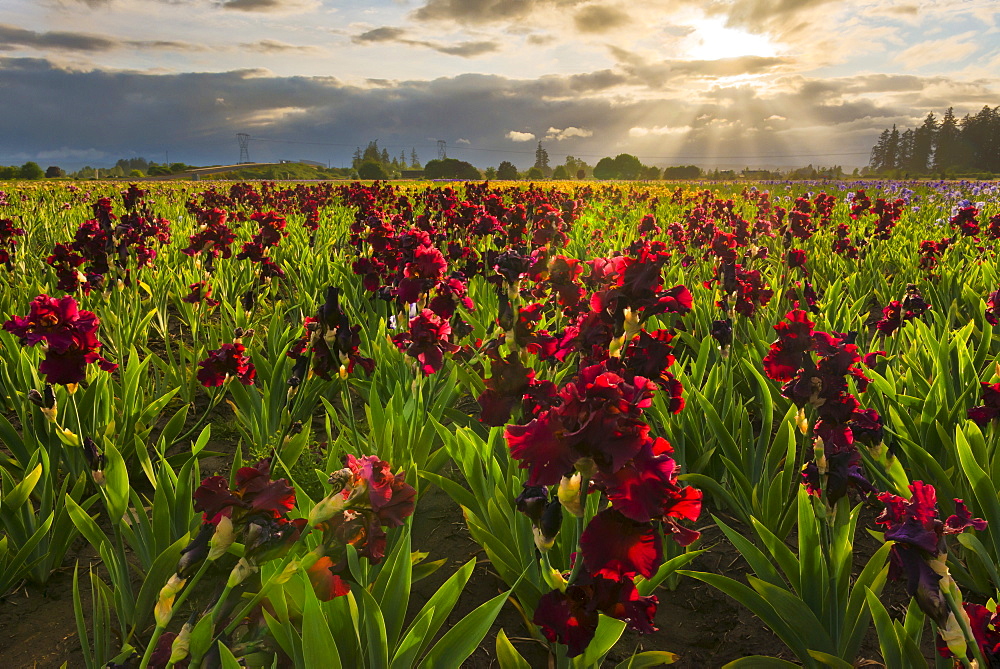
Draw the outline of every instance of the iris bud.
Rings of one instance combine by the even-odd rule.
[[[181,578],[178,574],[173,574],[160,591],[158,600],[155,606],[154,613],[155,620],[158,627],[166,627],[171,620],[173,604],[176,596],[186,583],[186,579]]]
[[[171,647],[171,652],[169,660],[169,664],[173,665],[184,660],[189,655],[190,649],[190,638],[193,626],[190,622],[186,622],[181,629],[177,636],[173,641]]]
[[[541,516],[541,522],[537,525],[533,526],[533,535],[535,544],[539,551],[545,553],[551,549],[558,534],[561,528],[562,518],[562,504],[557,500],[553,500],[547,504]]]
[[[583,517],[583,505],[580,492],[582,476],[579,472],[575,472],[571,477],[562,477],[559,486],[557,495],[560,502],[567,512],[578,518]]]
[[[227,516],[221,516],[210,542],[210,549],[207,558],[210,561],[214,561],[226,553],[234,541],[234,532],[231,518]]]
[[[250,564],[245,558],[241,558],[231,572],[227,582],[227,587],[232,588],[240,584],[248,577],[257,571],[257,567]]]

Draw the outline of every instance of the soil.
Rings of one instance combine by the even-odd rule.
[[[644,636],[627,631],[604,664],[611,668],[637,651],[664,650],[679,654],[678,668],[722,667],[727,662],[750,655],[770,655],[794,662],[794,656],[757,617],[723,593],[694,578],[681,578],[674,591],[662,586],[656,593],[659,601],[655,624],[659,631]],[[84,610],[90,612],[89,583],[85,575],[89,566],[98,567],[99,561],[84,540],[79,538],[61,570],[57,570],[44,587],[27,585],[0,600],[0,668],[84,666],[76,629],[72,597],[72,567],[79,561],[82,576],[80,584]],[[448,560],[437,572],[413,585],[408,612],[411,618],[448,577],[473,556],[479,561],[445,629],[482,603],[508,588],[491,570],[484,552],[470,537],[459,508],[444,492],[430,485],[420,499],[413,523],[412,548],[430,553],[426,560]],[[509,603],[465,666],[472,668],[498,667],[494,641],[501,628],[532,667],[552,667],[544,644],[531,637],[517,608]],[[744,583],[749,566],[713,523],[702,528],[701,547],[710,549],[690,563],[687,569],[723,574]],[[875,508],[865,508],[857,528],[855,568],[859,571],[880,544],[863,529],[874,527]],[[228,454],[204,459],[201,473],[226,472],[236,445],[216,440],[214,435],[206,450]],[[901,585],[889,582],[882,598],[895,618],[901,616],[909,599]],[[863,644],[857,666],[881,666],[877,637],[872,629]],[[934,651],[927,632],[924,639],[924,657],[931,658]],[[722,514],[728,524],[745,533],[739,522]],[[720,512],[705,508],[702,519],[709,518],[709,512]]]
[[[637,650],[666,650],[679,654],[678,668],[719,667],[732,660],[751,655],[771,655],[793,662],[795,656],[749,611],[709,585],[691,578],[682,578],[674,591],[661,587],[656,593],[660,601],[656,617],[657,632],[641,636],[627,631],[604,665],[613,667]],[[79,559],[83,568],[90,560],[82,552],[87,548],[81,539],[78,552],[67,557],[67,566],[54,574],[46,587],[25,586],[0,602],[0,667],[61,667],[65,661],[70,668],[83,666],[72,610],[72,565]],[[457,507],[442,491],[431,487],[420,501],[413,528],[413,548],[431,553],[426,560],[448,559],[442,569],[413,585],[409,610],[411,617],[450,575],[473,556],[480,560],[448,623],[452,625],[477,606],[507,588],[492,572],[480,547],[470,537]],[[504,608],[482,644],[464,665],[475,669],[499,666],[495,656],[495,638],[501,628],[533,668],[550,666],[543,644],[529,637],[520,614],[511,604]],[[702,545],[711,549],[690,563],[689,569],[723,574],[744,582],[749,567],[716,526],[703,527]],[[865,510],[856,541],[858,567],[863,565],[879,543],[860,529],[871,524],[875,511]],[[881,666],[877,639],[871,631],[864,643],[857,666]],[[898,617],[907,599],[901,588],[890,582],[883,597]],[[89,598],[84,578],[81,583],[85,611],[89,611]],[[934,650],[925,642],[925,656],[929,658]],[[734,527],[740,527],[735,520],[727,519]]]

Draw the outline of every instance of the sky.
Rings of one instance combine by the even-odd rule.
[[[312,160],[335,166],[349,165],[354,150],[374,140],[395,156],[415,150],[422,163],[437,157],[441,139],[447,155],[484,168],[508,159],[522,169],[531,166],[539,140],[555,166],[569,154],[593,164],[602,157],[631,152],[647,164],[733,168],[814,165],[862,166],[883,128],[918,126],[930,111],[938,117],[951,105],[959,116],[1000,104],[1000,8],[994,0],[862,0],[856,3],[820,0],[402,0],[370,2],[310,0],[4,0],[0,5],[0,165],[34,162],[76,170],[85,165],[106,166],[128,157],[201,165],[236,163],[241,155],[236,133],[249,134],[251,161]]]

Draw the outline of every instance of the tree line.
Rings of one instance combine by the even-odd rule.
[[[983,173],[1000,174],[1000,106],[994,107],[984,106],[978,113],[958,119],[950,106],[940,121],[930,112],[919,127],[900,131],[896,125],[883,131],[872,149],[869,166],[874,172],[916,175],[949,175]]]

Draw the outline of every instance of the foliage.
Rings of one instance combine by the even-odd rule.
[[[432,179],[456,179],[475,180],[481,178],[479,170],[469,163],[452,158],[430,160],[424,165],[424,173],[427,178]]]
[[[193,665],[308,666],[337,657],[342,666],[458,666],[486,641],[504,668],[528,665],[513,642],[529,637],[562,669],[622,660],[623,631],[677,623],[651,614],[664,591],[695,577],[731,595],[777,634],[804,666],[845,666],[858,662],[858,641],[874,625],[886,666],[915,666],[924,635],[936,635],[959,664],[994,662],[1000,622],[989,602],[999,588],[1000,354],[999,206],[996,184],[967,182],[745,183],[599,183],[567,179],[542,183],[283,183],[11,183],[0,197],[0,595],[51,583],[56,569],[74,571],[73,598],[85,665],[191,660]],[[411,588],[451,557],[419,541],[407,517],[435,485],[448,494],[482,551],[480,562],[464,560],[407,616]],[[746,581],[713,573],[716,546],[689,542],[713,525],[753,570]],[[487,570],[505,584],[445,631],[474,571]],[[915,596],[904,617],[885,608],[880,587],[897,576]],[[633,155],[602,160],[596,174],[652,176]],[[656,666],[676,657],[661,650],[636,653],[618,666]],[[859,531],[886,542],[864,565],[854,551]],[[524,620],[494,636],[489,627],[505,606]],[[569,157],[557,172],[573,179],[586,165]],[[774,658],[748,658],[736,664],[786,666]],[[864,503],[886,511],[865,527]]]
[[[956,117],[953,108],[949,107],[940,121],[930,112],[918,128],[901,131],[894,125],[891,130],[885,129],[871,150],[870,169],[882,173],[896,172],[914,175],[934,173],[941,174],[980,172],[998,174],[1000,170],[1000,106],[991,108],[986,104],[978,113],[965,115],[961,120]]]

